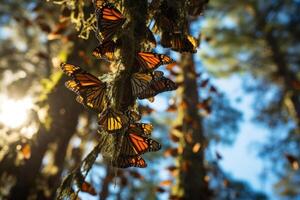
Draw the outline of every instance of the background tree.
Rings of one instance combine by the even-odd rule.
[[[285,184],[278,184],[276,190],[283,195],[296,198],[300,196],[296,188],[292,189],[294,184],[286,184],[290,181],[295,183],[298,172],[291,172],[292,168],[285,157],[286,154],[295,156],[295,162],[298,162],[299,132],[299,61],[298,57],[299,44],[299,40],[296,35],[299,31],[299,18],[297,13],[299,12],[299,2],[295,1],[266,1],[262,2],[258,1],[238,2],[229,5],[226,1],[214,2],[210,4],[212,8],[207,16],[208,21],[204,26],[205,31],[203,31],[206,39],[202,54],[202,58],[206,67],[213,73],[218,76],[228,76],[234,73],[243,74],[247,91],[253,91],[259,97],[259,101],[255,101],[256,118],[257,122],[262,123],[274,130],[270,136],[270,143],[266,145],[262,149],[262,155],[269,158],[273,163],[271,167],[277,171],[279,176]]]
[[[193,63],[192,54],[186,53],[178,60],[179,67],[183,69],[176,74],[175,68],[164,72],[178,78],[178,83],[182,89],[173,97],[179,101],[175,108],[179,108],[178,117],[180,125],[168,130],[170,121],[174,119],[174,105],[170,102],[169,113],[155,111],[147,105],[140,106],[140,111],[146,115],[143,119],[153,122],[156,129],[153,135],[159,138],[164,148],[161,153],[147,155],[148,168],[140,170],[133,169],[115,170],[108,166],[101,155],[96,159],[99,149],[98,141],[107,142],[97,132],[97,120],[95,114],[85,109],[75,101],[75,96],[64,87],[65,78],[57,67],[62,61],[82,66],[91,73],[98,74],[112,71],[107,61],[93,59],[91,53],[98,41],[91,33],[96,32],[93,2],[81,1],[54,1],[59,4],[54,6],[53,2],[17,1],[3,1],[1,11],[1,29],[7,31],[0,35],[1,77],[3,84],[1,90],[3,102],[11,98],[22,100],[29,95],[33,100],[33,104],[30,108],[30,119],[18,127],[10,127],[8,123],[1,124],[0,161],[0,197],[12,199],[53,199],[63,178],[76,176],[77,183],[69,184],[71,179],[67,178],[60,189],[69,194],[69,198],[74,198],[77,190],[82,189],[79,195],[83,200],[89,195],[98,195],[101,200],[112,196],[118,199],[145,199],[168,198],[169,195],[175,198],[188,198],[187,194],[192,194],[191,198],[206,198],[213,197],[218,198],[219,191],[228,192],[226,187],[214,187],[213,181],[218,180],[210,166],[214,160],[208,157],[205,161],[205,148],[209,148],[210,142],[231,142],[237,127],[237,122],[242,116],[228,105],[224,96],[206,80],[205,75],[199,77],[200,65]],[[139,44],[141,38],[132,36],[143,34],[139,25],[152,24],[146,17],[146,7],[159,23],[152,28],[156,35],[161,37],[160,45],[177,49],[164,40],[170,35],[171,26],[165,26],[165,18],[183,19],[176,25],[184,40],[188,38],[189,28],[186,19],[194,18],[203,12],[206,1],[154,1],[143,1],[117,1],[126,12],[126,17],[137,21],[129,26],[122,39],[132,39],[128,42]],[[121,54],[126,58],[128,63],[132,61],[132,49],[128,49],[128,43],[123,43]],[[80,163],[89,170],[86,181],[82,180],[81,174],[77,173],[67,176],[71,172],[78,172]],[[171,139],[176,140],[172,135],[174,129],[185,134],[180,135],[179,143],[171,143],[166,133],[170,131]],[[253,193],[250,189],[246,187],[230,187],[234,191],[238,190]],[[177,179],[174,192],[169,190],[173,182],[173,178]],[[188,177],[197,177],[195,183],[191,184]],[[174,145],[177,153],[173,154],[170,150]],[[157,100],[171,96],[157,96]],[[209,117],[205,118],[200,114],[206,113]],[[174,157],[178,165],[174,167]],[[208,91],[201,94],[205,87]],[[189,38],[193,43],[196,39]],[[185,170],[189,166],[192,170]],[[230,133],[230,139],[226,133]]]

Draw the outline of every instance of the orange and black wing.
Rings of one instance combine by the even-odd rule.
[[[193,37],[189,35],[185,35],[181,33],[163,33],[162,36],[161,42],[162,46],[166,48],[170,48],[175,51],[181,52],[185,52],[196,53],[197,51],[198,44],[197,40]]]
[[[147,136],[142,135],[129,129],[126,133],[124,137],[122,139],[122,143],[120,155],[133,156],[140,155],[146,152],[154,151],[158,151],[161,147],[161,145],[156,141],[147,137]]]
[[[144,135],[146,136],[150,136],[152,132],[153,128],[154,127],[150,124],[146,123],[133,123],[135,124],[130,124],[129,129],[130,132],[139,132],[139,133]]]
[[[150,87],[148,88],[138,95],[138,98],[141,99],[149,98],[153,97],[158,94],[163,92],[168,91],[176,90],[178,86],[171,80],[167,78],[162,76],[162,77],[157,78],[152,81]]]
[[[116,33],[122,26],[124,23],[126,19],[119,10],[115,8],[113,4],[109,3],[104,3],[102,7],[100,9],[96,9],[96,14],[98,26],[98,28],[102,36],[104,41],[111,40]]]
[[[136,96],[146,90],[150,85],[152,78],[152,76],[148,74],[142,73],[134,73],[131,78],[131,82],[132,92],[133,96]]]
[[[147,166],[147,164],[145,160],[140,156],[122,156],[120,155],[117,159],[112,162],[112,165],[115,167],[122,168],[135,167],[142,168],[146,168]]]
[[[98,111],[101,111],[103,108],[105,103],[106,91],[106,83],[102,82],[98,78],[78,67],[70,64],[65,64],[64,62],[61,66],[61,67],[64,73],[72,78],[72,80],[70,80],[65,83],[66,87],[74,92],[78,95],[77,100],[79,102],[85,105]]]
[[[151,83],[151,88],[157,92],[160,93],[162,92],[176,90],[177,88],[176,82],[175,84],[172,80],[171,80],[165,77],[160,77],[160,78],[156,80]]]
[[[139,65],[143,71],[150,71],[154,70],[160,66],[163,65],[172,63],[176,62],[174,60],[167,56],[162,54],[158,54],[150,52],[139,52],[137,56],[137,60]]]
[[[111,60],[115,59],[114,58],[114,54],[116,47],[116,43],[110,40],[109,41],[105,41],[94,49],[92,55],[98,59],[102,59],[100,58]]]
[[[110,132],[114,132],[119,130],[123,128],[127,125],[129,120],[122,112],[116,111],[110,108],[106,109],[103,114],[99,115],[99,119],[98,124],[107,131]]]

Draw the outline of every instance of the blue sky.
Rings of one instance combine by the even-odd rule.
[[[239,130],[236,135],[236,139],[232,145],[219,144],[211,146],[211,151],[215,153],[215,149],[222,154],[223,158],[219,163],[223,170],[234,178],[249,183],[253,189],[264,192],[272,199],[275,199],[272,189],[272,185],[276,179],[272,174],[268,174],[269,176],[266,181],[261,181],[261,176],[264,171],[265,163],[258,155],[260,150],[259,145],[267,142],[270,130],[256,123],[251,119],[254,117],[255,112],[252,107],[255,101],[255,95],[252,93],[246,93],[243,88],[243,77],[240,75],[234,75],[230,77],[219,79],[214,79],[214,83],[220,91],[224,93],[234,107],[243,113],[243,119],[239,125]],[[167,100],[163,95],[158,95],[154,103],[150,104],[157,111],[163,112],[166,108]],[[240,98],[240,102],[236,100]]]
[[[213,147],[223,155],[223,158],[220,162],[221,167],[234,178],[250,183],[253,189],[265,192],[270,197],[274,199],[275,197],[272,191],[272,185],[276,179],[271,173],[265,182],[260,179],[260,177],[264,170],[264,161],[258,155],[260,150],[259,145],[267,142],[269,132],[271,131],[255,123],[252,119],[254,116],[254,111],[252,107],[256,99],[253,93],[247,93],[243,90],[242,77],[235,75],[225,79],[215,79],[216,84],[220,90],[224,92],[229,99],[232,105],[243,113],[243,120],[240,124],[240,128],[235,141],[232,146],[227,146],[220,144]],[[237,103],[236,99],[242,97]]]

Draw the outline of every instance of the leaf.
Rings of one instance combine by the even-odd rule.
[[[299,163],[296,157],[292,155],[287,153],[288,154],[285,154],[286,159],[287,159],[291,166],[293,170],[298,170],[299,168]]]
[[[209,81],[209,79],[205,79],[207,80],[203,80],[200,85],[200,87],[204,88],[205,87],[208,85]]]
[[[24,158],[25,159],[29,159],[31,156],[31,148],[29,144],[27,142],[26,144],[22,146],[21,151]]]
[[[193,153],[198,153],[201,147],[201,144],[200,143],[196,143],[193,147],[192,149]]]
[[[85,182],[82,183],[81,188],[80,188],[82,192],[88,193],[94,196],[98,194],[97,193],[94,187],[89,183],[85,181]]]
[[[176,148],[169,148],[165,150],[164,155],[166,157],[170,156],[175,157],[178,155],[178,149]]]
[[[176,112],[178,108],[176,108],[178,107],[174,104],[171,105],[170,104],[166,111],[169,112]]]
[[[223,156],[217,151],[215,152],[217,160],[219,160],[223,159]]]
[[[167,192],[166,191],[164,188],[160,187],[156,187],[156,192],[161,193]]]
[[[175,62],[173,63],[171,63],[166,66],[166,69],[170,71],[178,64]]]
[[[167,170],[171,172],[178,169],[177,167],[173,165],[174,166],[171,166],[167,167]]]
[[[212,93],[217,93],[218,92],[216,88],[217,87],[211,86],[210,87],[209,91]]]
[[[171,132],[169,134],[169,138],[174,142],[176,143],[180,141],[180,139],[175,133]]]
[[[170,180],[166,180],[162,181],[158,184],[161,186],[168,186],[172,185],[172,181]]]

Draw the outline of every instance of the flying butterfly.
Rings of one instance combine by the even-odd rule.
[[[96,77],[89,73],[79,67],[70,64],[62,63],[61,68],[66,75],[70,76],[73,79],[68,81],[65,84],[67,88],[74,92],[78,95],[76,99],[78,102],[89,107],[98,111],[102,111],[105,105],[106,91],[106,87],[107,87],[105,82],[103,82]]]
[[[133,96],[137,96],[149,87],[152,79],[152,76],[150,74],[142,73],[134,73],[131,77],[131,82],[132,92]]]
[[[153,97],[160,93],[167,91],[169,91],[176,90],[178,86],[171,80],[163,76],[158,78],[157,78],[152,81],[149,88],[148,88],[138,95],[139,100],[140,99],[144,99]]]
[[[163,65],[168,64],[176,62],[175,61],[166,55],[149,52],[139,52],[137,56],[137,60],[139,65],[143,71],[150,71],[154,70],[160,66]]]
[[[113,4],[109,3],[104,3],[101,8],[96,8],[96,15],[98,28],[102,36],[104,41],[106,41],[111,40],[116,33],[122,26],[126,20],[126,19],[122,14]]]
[[[175,51],[182,52],[186,52],[195,53],[197,52],[198,42],[195,38],[189,35],[185,35],[181,33],[166,33],[166,32],[162,34],[161,42],[162,46],[166,48],[170,48]]]
[[[109,108],[105,110],[104,113],[100,114],[99,113],[99,117],[98,124],[103,127],[106,131],[110,132],[114,132],[123,128],[126,126],[129,120],[122,112],[116,111],[111,108]]]
[[[161,145],[156,141],[147,137],[140,132],[135,130],[136,129],[128,129],[123,137],[119,137],[120,140],[121,138],[121,150],[120,155],[131,156],[135,156],[140,155],[146,152],[154,151],[158,151],[161,147]]]
[[[94,57],[96,57],[98,59],[104,58],[105,59],[110,60],[110,61],[114,59],[114,54],[116,47],[116,43],[114,41],[110,40],[106,41],[105,41],[94,49],[92,53]]]
[[[112,161],[112,165],[115,167],[122,168],[134,167],[143,168],[147,167],[147,164],[145,160],[140,156],[121,156],[120,154],[116,160]]]

